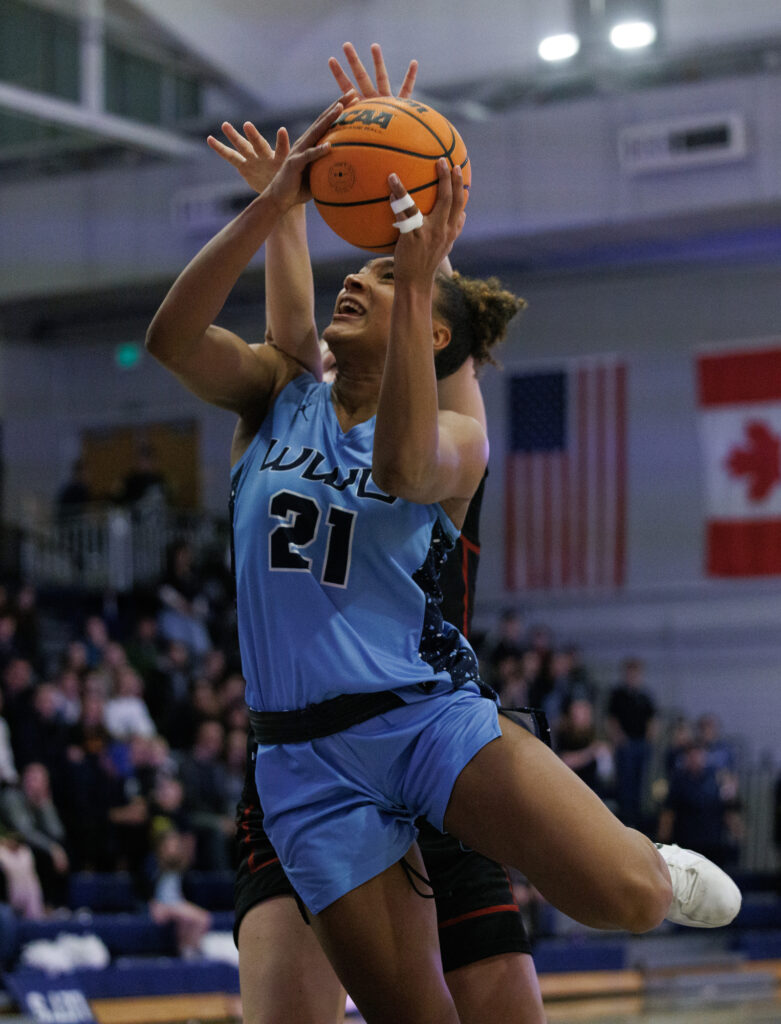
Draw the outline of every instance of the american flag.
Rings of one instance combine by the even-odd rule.
[[[514,373],[507,381],[507,439],[505,471],[505,583],[507,590],[616,588],[622,586],[625,578],[626,510],[626,408],[627,366],[618,360],[605,358],[569,362],[563,366]]]

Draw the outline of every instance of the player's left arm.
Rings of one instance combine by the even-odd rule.
[[[477,488],[487,465],[488,443],[484,425],[471,415],[439,408],[433,349],[448,327],[432,317],[436,271],[447,256],[463,226],[465,197],[460,168],[449,169],[443,159],[437,164],[438,194],[434,207],[418,229],[401,233],[395,249],[394,293],[389,342],[377,411],[372,470],[376,484],[389,493],[423,504],[453,499],[467,503]],[[405,196],[405,189],[394,174],[388,179],[395,199]]]
[[[474,360],[470,355],[455,372],[438,380],[439,408],[463,414],[471,417],[487,429],[487,420],[485,406],[475,369]]]

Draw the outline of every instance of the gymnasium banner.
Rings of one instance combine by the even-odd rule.
[[[572,361],[547,368],[516,371],[506,381],[505,538],[505,586],[508,591],[620,588],[625,582],[626,502],[626,364],[611,357]]]
[[[95,1018],[81,988],[66,975],[48,975],[43,971],[21,969],[3,976],[5,986],[22,1011],[37,1024],[95,1024]]]
[[[706,514],[706,574],[715,577],[755,577],[781,574],[781,340],[760,347],[702,353],[697,358],[701,437],[705,480]]]

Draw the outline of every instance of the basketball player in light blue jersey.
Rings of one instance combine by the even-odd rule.
[[[504,868],[421,821],[418,840],[428,880],[418,883],[425,894],[434,894],[443,972],[462,1024],[481,1024],[487,1017],[497,1024],[541,1024],[545,1016],[525,926]],[[297,898],[264,829],[254,770],[257,743],[250,741],[245,786],[237,810],[237,869],[234,890],[234,933],[238,947],[242,1008],[246,1020],[254,1024],[284,1020],[294,1024],[338,1024],[344,1017],[344,996],[342,987],[296,905]],[[279,222],[267,241],[265,259],[266,339],[297,359],[319,378],[325,372],[314,315],[314,290],[306,233],[305,204],[298,204]],[[485,424],[486,418],[475,367],[492,360],[491,349],[505,334],[507,323],[524,303],[492,282],[474,281],[469,286],[483,293],[483,331],[478,338],[463,334],[461,345],[449,344],[436,358],[440,407],[464,413]],[[471,501],[458,546],[448,555],[440,581],[443,617],[468,633],[479,550],[479,513],[482,485]],[[274,172],[274,156],[252,123],[244,123],[244,135],[226,121],[222,130],[231,147],[210,136],[207,143],[257,192],[263,192]],[[369,75],[349,42],[343,48],[361,98],[393,93],[379,44],[372,47],[375,81]],[[328,63],[343,94],[353,85],[338,61],[332,57]],[[417,64],[412,61],[397,95],[409,99],[414,87]]]
[[[421,219],[396,175],[388,178],[401,229],[394,260],[374,260],[346,279],[325,335],[340,370],[334,386],[316,383],[295,361],[269,346],[253,347],[212,324],[242,271],[283,214],[301,198],[303,170],[328,148],[318,141],[343,108],[339,102],[325,111],[291,149],[268,188],[204,247],[174,283],[148,329],[148,348],[197,395],[238,414],[233,446],[240,642],[258,754],[258,784],[270,836],[289,877],[309,910],[313,928],[338,975],[369,1023],[456,1024],[457,1014],[441,973],[434,910],[411,889],[404,863],[421,868],[414,842],[419,815],[495,860],[515,866],[561,911],[590,926],[646,931],[667,918],[704,928],[726,924],[737,912],[741,896],[729,878],[697,854],[656,845],[621,824],[560,760],[531,734],[498,716],[495,703],[483,695],[470,647],[454,630],[443,627],[431,596],[441,552],[452,542],[485,469],[488,443],[482,426],[467,416],[438,410],[433,352],[470,321],[445,301],[445,285],[436,273],[464,225],[464,191],[459,169],[438,162],[438,197],[429,216]],[[252,676],[260,665],[272,678]],[[285,609],[297,627],[281,620]]]

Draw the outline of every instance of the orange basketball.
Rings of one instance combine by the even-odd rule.
[[[424,215],[430,212],[436,199],[438,183],[436,161],[444,156],[451,166],[461,165],[465,187],[469,189],[471,170],[466,148],[459,134],[446,118],[426,104],[390,97],[379,97],[358,102],[346,108],[322,140],[332,142],[331,150],[310,167],[310,186],[318,212],[335,233],[354,246],[376,252],[387,252],[393,249],[399,235],[389,201],[388,174],[395,172]]]

